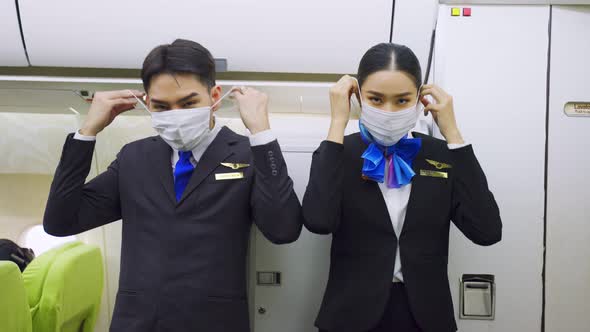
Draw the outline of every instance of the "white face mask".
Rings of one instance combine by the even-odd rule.
[[[152,126],[164,141],[174,149],[180,151],[190,151],[197,147],[207,136],[210,132],[211,110],[233,91],[230,91],[211,106],[207,106],[198,108],[173,110],[158,112],[150,112],[147,107],[139,98],[135,97],[151,116],[152,120]]]
[[[377,143],[386,146],[390,146],[395,144],[415,127],[419,116],[419,104],[417,99],[415,104],[408,108],[403,110],[394,112],[384,111],[369,105],[361,101],[361,108],[362,108],[360,120],[361,122],[373,137]],[[360,98],[362,101],[362,92]],[[359,89],[360,92],[360,84]]]

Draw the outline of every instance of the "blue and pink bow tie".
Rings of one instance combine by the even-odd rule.
[[[416,174],[412,168],[413,162],[421,148],[422,140],[418,138],[407,138],[407,134],[400,141],[391,146],[384,146],[376,142],[366,128],[359,122],[361,137],[365,143],[369,145],[362,155],[364,162],[362,170],[363,177],[376,182],[383,183],[385,178],[386,160],[389,160],[387,188],[399,188],[410,183],[412,179]]]

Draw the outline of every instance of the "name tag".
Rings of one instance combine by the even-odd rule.
[[[429,170],[420,170],[420,175],[423,176],[433,177],[442,178],[448,178],[448,173],[446,172],[435,171]]]
[[[244,176],[243,172],[235,172],[231,173],[219,173],[215,174],[215,179],[218,180],[229,180],[240,179],[244,178]]]

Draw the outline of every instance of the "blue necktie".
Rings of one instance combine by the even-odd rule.
[[[191,163],[192,151],[179,151],[179,159],[175,166],[174,175],[174,183],[177,203],[181,199],[184,191],[188,184],[192,174],[195,168]]]
[[[391,146],[383,146],[376,142],[366,128],[359,122],[361,137],[365,143],[369,145],[361,157],[364,159],[362,173],[364,177],[373,181],[383,183],[386,171],[388,172],[388,180],[386,184],[388,188],[399,188],[410,183],[415,174],[412,168],[413,162],[421,148],[422,142],[420,138],[407,138],[407,135],[397,143]],[[390,160],[389,168],[386,169],[386,159]]]

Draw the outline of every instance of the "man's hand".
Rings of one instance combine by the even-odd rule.
[[[252,88],[243,87],[241,88],[234,88],[235,91],[232,95],[237,101],[241,118],[244,124],[253,135],[263,131],[271,129],[268,116],[268,96],[264,93]]]
[[[136,90],[122,90],[120,91],[104,91],[95,93],[89,112],[80,130],[80,134],[87,136],[95,136],[105,128],[120,114],[135,108],[137,101],[133,94],[139,98],[144,96],[143,92]]]

